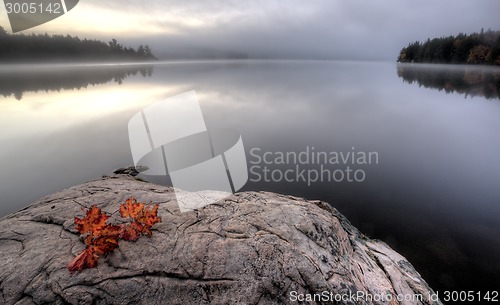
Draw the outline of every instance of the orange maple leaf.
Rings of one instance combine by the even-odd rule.
[[[101,236],[97,238],[96,238],[93,243],[93,252],[98,256],[100,256],[111,252],[117,248],[118,248],[118,240],[119,239],[110,237]]]
[[[101,209],[94,205],[86,212],[86,216],[81,219],[77,217],[74,218],[75,228],[82,234],[90,233],[91,235],[95,236],[99,235],[100,231],[106,226],[106,221],[110,216],[102,213]]]
[[[157,204],[152,207],[153,208],[147,207],[145,207],[142,212],[136,220],[139,223],[143,225],[143,228],[141,232],[149,237],[153,234],[152,233],[150,229],[153,225],[159,222],[161,222],[161,218],[157,216],[157,212],[159,205]]]
[[[157,204],[152,207],[146,205],[142,203],[138,203],[134,198],[133,201],[128,199],[125,205],[120,206],[120,210],[122,217],[130,217],[135,220],[130,224],[123,227],[124,232],[122,238],[129,241],[136,241],[140,235],[145,235],[149,237],[153,234],[150,229],[155,223],[161,222],[161,218],[157,217],[157,213],[159,205]],[[128,211],[133,210],[133,213]]]
[[[100,236],[94,239],[92,242],[94,252],[98,255],[102,255],[111,252],[118,247],[118,240],[122,233],[122,229],[120,226],[112,225],[107,225],[101,232]]]
[[[131,197],[127,199],[125,203],[120,205],[120,213],[123,218],[129,217],[132,218],[136,218],[140,214],[144,207],[144,203],[138,203],[136,199]]]

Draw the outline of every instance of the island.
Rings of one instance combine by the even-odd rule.
[[[9,34],[5,29],[0,26],[0,63],[17,63],[36,62],[91,61],[147,61],[158,60],[153,54],[152,49],[147,45],[140,45],[135,49],[131,47],[126,47],[119,43],[116,39],[112,39],[107,43],[93,39],[81,39],[76,36],[67,35],[29,34],[31,35],[17,34]]]
[[[486,31],[482,29],[480,33],[473,33],[469,35],[461,33],[456,36],[452,36],[430,39],[425,42],[416,41],[412,43],[409,43],[407,47],[402,48],[396,62],[407,63],[431,63],[454,64],[463,64],[500,65],[500,31],[494,31],[490,29]]]

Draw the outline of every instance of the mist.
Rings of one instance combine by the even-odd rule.
[[[413,1],[384,0],[373,3],[362,1],[312,1],[308,2],[296,1],[279,2],[275,1],[254,1],[237,6],[234,1],[230,1],[230,5],[222,5],[220,1],[205,1],[201,3],[187,5],[179,1],[170,1],[161,5],[155,2],[157,12],[164,10],[167,16],[173,15],[174,20],[158,18],[159,13],[153,15],[156,26],[167,28],[174,34],[156,34],[137,37],[128,36],[122,37],[132,45],[147,42],[158,57],[167,59],[214,58],[313,59],[394,61],[402,47],[417,40],[422,41],[429,38],[453,35],[462,32],[466,33],[479,32],[483,28],[500,29],[500,22],[496,13],[500,10],[500,2],[492,0],[484,0],[472,2],[458,2],[449,0],[437,2],[429,1]],[[192,20],[175,20],[175,11],[191,11]],[[178,7],[173,12],[167,7]]]

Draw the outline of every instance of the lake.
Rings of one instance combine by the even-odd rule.
[[[330,202],[367,236],[383,240],[407,257],[435,290],[494,290],[500,274],[500,68],[335,61],[250,61],[160,62],[153,65],[80,65],[0,66],[0,191],[1,195],[0,216],[16,211],[44,195],[111,173],[114,169],[133,164],[128,137],[127,125],[130,118],[143,108],[164,98],[191,90],[196,90],[207,128],[230,128],[241,133],[249,168],[249,180],[242,190],[266,190]],[[342,156],[372,153],[371,163],[354,159],[343,162],[281,162],[275,158],[287,154],[291,156],[321,154]],[[326,174],[319,178],[302,179],[301,170],[320,173],[326,169]],[[292,174],[286,180],[283,175],[288,169]]]

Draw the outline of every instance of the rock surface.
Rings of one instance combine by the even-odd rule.
[[[437,300],[431,300],[433,292],[408,261],[382,242],[368,239],[349,223],[347,219],[326,203],[264,192],[250,192],[238,193],[222,201],[191,212],[180,213],[171,188],[144,182],[127,175],[114,175],[67,189],[43,198],[26,208],[0,220],[0,304],[392,304],[442,304]],[[83,216],[82,208],[96,204],[109,214],[118,210],[118,205],[131,196],[143,202],[160,204],[159,214],[163,221],[154,226],[152,238],[141,237],[136,243],[120,241],[119,248],[107,256],[100,258],[98,267],[72,274],[64,267],[85,247],[74,228],[73,216]],[[397,301],[398,296],[407,300]]]

